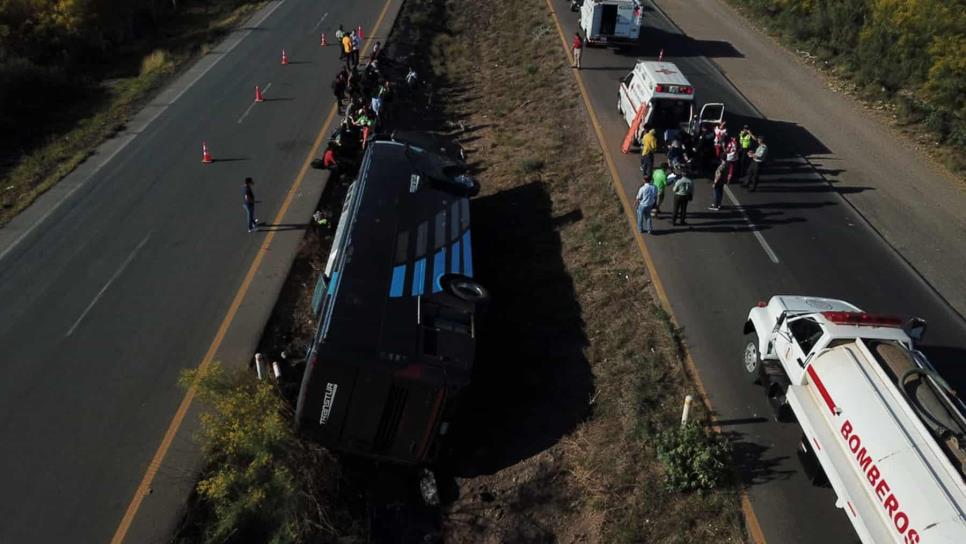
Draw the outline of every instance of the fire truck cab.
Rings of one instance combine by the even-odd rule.
[[[799,455],[813,481],[827,481],[838,495],[836,505],[845,511],[862,543],[966,542],[966,406],[912,343],[925,332],[925,322],[918,318],[904,319],[867,313],[843,300],[797,296],[775,296],[751,309],[743,330],[747,338],[742,359],[749,377],[764,386],[780,420],[797,420],[803,432]]]

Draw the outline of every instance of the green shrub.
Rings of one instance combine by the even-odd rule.
[[[204,524],[203,541],[214,543],[250,541],[275,542],[306,542],[331,537],[334,530],[327,505],[322,503],[337,481],[335,463],[324,450],[299,441],[292,430],[291,411],[270,382],[257,381],[249,372],[225,372],[216,362],[205,372],[185,371],[181,381],[184,386],[196,385],[198,398],[207,404],[208,409],[201,417],[201,429],[198,437],[204,454],[207,468],[196,488],[201,501],[209,510],[209,519]]]
[[[717,488],[726,482],[730,476],[729,462],[732,449],[719,435],[706,431],[703,427],[693,423],[661,432],[656,437],[657,458],[662,462],[666,470],[665,485],[670,491],[688,491]]]

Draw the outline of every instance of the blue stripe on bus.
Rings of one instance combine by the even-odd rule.
[[[469,277],[473,277],[472,255],[470,230],[468,228],[464,233],[462,238],[463,260],[463,274]]]
[[[450,273],[460,273],[460,243],[461,242],[457,241],[452,244],[450,250],[451,258],[451,262]]]
[[[389,297],[402,297],[406,270],[406,266],[404,263],[403,265],[399,265],[393,268],[392,277],[389,293]]]
[[[437,251],[434,255],[432,290],[433,293],[442,291],[442,288],[439,282],[440,277],[446,273],[445,266],[446,263],[445,258],[445,247]]]
[[[424,291],[426,260],[424,257],[416,261],[414,265],[413,280],[411,292],[412,296],[422,295]]]
[[[332,295],[334,292],[338,283],[339,271],[334,271],[331,278],[329,282],[327,293],[328,295]]]

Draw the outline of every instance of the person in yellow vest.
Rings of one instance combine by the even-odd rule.
[[[352,39],[349,33],[345,33],[342,38],[341,43],[342,48],[346,65],[346,69],[351,68]]]
[[[654,162],[654,154],[657,149],[657,141],[655,129],[652,128],[647,131],[642,140],[641,163],[641,171],[644,176],[650,178],[653,170]]]
[[[753,150],[752,147],[754,139],[754,136],[747,125],[744,125],[742,129],[739,133],[739,147],[740,145],[739,159],[737,176],[740,176],[747,172],[749,158],[750,154]]]

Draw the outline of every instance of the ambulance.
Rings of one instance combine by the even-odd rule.
[[[580,26],[588,45],[603,45],[638,42],[643,22],[643,0],[584,0],[580,7]]]
[[[695,110],[695,89],[677,66],[673,63],[661,61],[638,61],[633,70],[624,77],[619,84],[618,110],[630,128],[635,128],[634,143],[638,145],[645,131],[651,128],[655,128],[659,138],[665,129],[676,128],[691,133],[697,126],[716,124],[722,120],[724,115],[724,105],[720,103],[708,103],[702,107],[696,123],[691,123]]]

